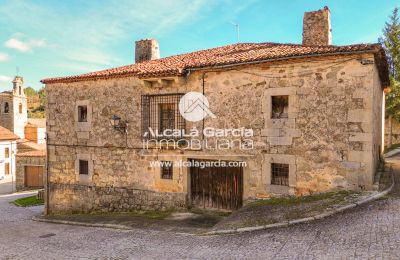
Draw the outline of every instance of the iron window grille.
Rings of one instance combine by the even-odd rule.
[[[288,118],[288,110],[289,100],[289,96],[285,95],[287,96],[272,96],[272,116],[270,116],[274,119],[284,118]]]
[[[88,161],[84,160],[79,160],[79,174],[82,175],[88,175],[89,173],[88,165]]]
[[[78,106],[78,122],[87,122],[87,106]]]
[[[158,130],[158,134],[162,134],[164,130],[185,130],[186,125],[184,119],[180,114],[178,105],[181,98],[184,94],[182,93],[176,93],[172,94],[143,95],[141,99],[142,115],[142,136],[146,139],[165,139],[165,137],[155,137],[151,135],[150,128],[154,133]],[[174,137],[174,139],[180,139],[183,137]],[[168,139],[172,139],[169,136]]]
[[[173,162],[171,161],[161,161],[161,178],[164,179],[172,179],[173,175]]]
[[[271,184],[276,185],[290,186],[289,185],[289,166],[288,164],[272,163],[271,166],[271,173],[272,177],[271,180]]]

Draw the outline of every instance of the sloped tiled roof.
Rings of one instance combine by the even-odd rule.
[[[147,78],[185,75],[184,74],[190,69],[227,65],[231,65],[252,62],[264,62],[281,59],[284,60],[305,57],[335,55],[342,55],[367,52],[375,53],[380,71],[382,83],[388,81],[387,64],[383,48],[378,44],[362,44],[342,46],[335,46],[331,45],[321,46],[309,46],[298,44],[258,43],[240,43],[231,45],[198,51],[134,64],[75,76],[61,77],[43,79],[41,82],[46,84],[51,83],[66,82],[70,82],[126,76],[135,76],[142,79]]]
[[[0,127],[0,140],[4,141],[7,140],[16,140],[20,138],[11,131],[1,126]]]
[[[42,157],[46,156],[46,150],[34,150],[32,151],[25,152],[21,153],[18,153],[17,156],[30,157]]]

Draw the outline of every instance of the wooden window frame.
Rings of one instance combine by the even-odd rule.
[[[6,162],[8,163],[4,163],[4,171],[5,175],[10,175],[10,163]]]

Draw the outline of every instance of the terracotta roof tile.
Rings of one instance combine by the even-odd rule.
[[[41,157],[46,156],[46,150],[34,150],[32,151],[25,152],[21,153],[18,153],[17,156],[35,157]]]
[[[0,140],[16,140],[20,138],[11,131],[1,126],[0,127]]]
[[[342,46],[335,46],[331,45],[325,46],[310,46],[298,44],[258,43],[239,43],[231,45],[182,54],[120,67],[74,76],[50,78],[41,80],[42,83],[72,82],[93,79],[98,79],[112,77],[130,76],[131,75],[142,79],[154,77],[173,76],[177,76],[185,74],[189,69],[238,64],[247,62],[268,61],[279,59],[292,59],[302,57],[308,57],[318,55],[342,55],[355,53],[368,52],[375,53],[380,60],[382,76],[387,72],[387,64],[383,49],[379,44],[362,44]],[[387,80],[388,76],[381,80],[383,82]]]

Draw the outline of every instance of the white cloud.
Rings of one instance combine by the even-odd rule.
[[[0,62],[8,61],[10,58],[8,54],[4,53],[0,53]]]
[[[15,49],[21,52],[28,52],[32,51],[33,48],[42,48],[46,46],[46,42],[45,39],[33,39],[26,41],[25,42],[16,38],[11,38],[4,43],[5,47]]]
[[[12,78],[4,75],[0,75],[0,82],[11,82],[12,80]]]

